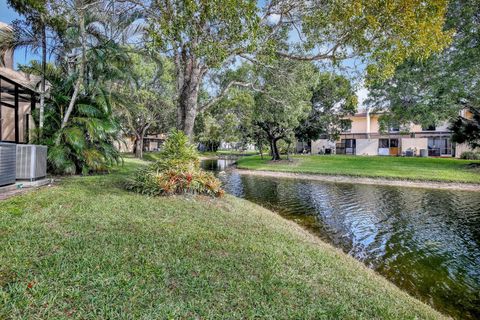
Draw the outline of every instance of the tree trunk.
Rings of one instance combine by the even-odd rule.
[[[263,146],[262,142],[258,142],[258,144],[257,142],[259,150],[261,157],[262,160],[263,158]]]
[[[198,97],[200,85],[203,77],[202,69],[195,60],[194,57],[187,61],[184,71],[183,69],[183,77],[182,86],[180,90],[178,98],[177,117],[177,129],[182,130],[193,142],[193,133],[194,125],[198,110]]]
[[[272,154],[272,160],[274,161],[281,160],[280,154],[278,150],[277,144],[278,138],[273,138],[272,140],[271,138]]]
[[[141,159],[143,158],[143,140],[144,140],[142,136],[137,135],[135,142],[135,157]]]
[[[65,128],[69,120],[71,114],[75,105],[81,86],[83,82],[85,69],[86,59],[86,40],[85,19],[84,12],[82,11],[79,19],[80,23],[79,27],[80,31],[81,47],[82,47],[81,58],[78,77],[75,84],[73,93],[67,109],[61,124],[61,130]],[[60,133],[57,137],[55,145],[56,143],[57,147],[61,141],[61,137]]]
[[[42,48],[42,62],[41,69],[42,67],[41,80],[40,105],[39,110],[40,111],[39,118],[39,136],[42,137],[44,124],[44,116],[45,102],[46,80],[45,81],[46,73],[47,46],[46,39],[46,27],[44,23],[41,32],[42,32],[41,36]]]
[[[143,158],[144,140],[144,138],[151,124],[145,124],[139,132],[138,130],[136,134],[135,149],[135,157],[141,159]]]
[[[178,107],[177,112],[177,128],[183,131],[192,141],[193,137],[193,132],[195,120],[197,115],[198,99],[198,91],[197,84],[191,84],[195,87],[192,89],[191,85],[182,87],[182,92],[179,97]]]

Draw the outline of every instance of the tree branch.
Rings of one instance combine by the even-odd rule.
[[[231,87],[235,86],[240,87],[249,88],[249,87],[253,90],[259,92],[264,92],[260,89],[255,87],[253,83],[248,83],[237,81],[231,81],[228,85],[224,87],[218,95],[199,107],[199,111],[202,112],[208,109],[221,100],[227,94]]]

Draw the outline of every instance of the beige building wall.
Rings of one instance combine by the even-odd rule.
[[[423,132],[426,130],[423,130],[421,125],[415,124],[410,124],[410,126],[408,128],[410,132]],[[444,132],[447,131],[451,131],[448,129],[449,125],[448,122],[443,122],[445,123],[439,124],[440,125],[436,126],[435,131],[440,131]]]
[[[350,120],[352,121],[351,124],[351,128],[350,133],[366,133],[367,131],[367,121],[366,117],[351,117]]]
[[[368,122],[366,113],[360,115],[352,116],[347,119],[351,119],[351,129],[349,133],[380,133],[380,125],[379,121],[380,115],[374,114],[369,114],[370,120],[370,127],[368,132]],[[422,126],[415,124],[410,124],[407,129],[411,132],[422,132]],[[435,131],[449,131],[449,126],[448,121],[437,126]]]
[[[116,141],[115,140],[114,145],[117,149],[118,150],[123,153],[132,153],[134,148],[134,138],[132,137],[125,137],[127,136],[120,138],[120,141]]]
[[[437,126],[436,125],[436,130],[434,131],[451,131],[447,128],[449,127],[449,123],[447,122],[443,122],[445,123],[442,123]]]
[[[3,59],[5,64],[4,63],[4,67],[8,68],[13,69],[13,51],[8,49],[4,55]]]
[[[149,151],[153,151],[158,149],[159,145],[157,141],[150,141],[149,144],[148,149]]]
[[[354,116],[347,118],[351,120],[351,129],[348,133],[356,133],[354,134],[361,133],[378,133],[380,129],[379,122],[379,116],[377,115],[369,115],[370,119],[370,127],[368,131],[368,121],[367,116],[365,113],[364,115],[360,115]]]
[[[31,129],[34,129],[34,122],[30,112],[31,106],[29,102],[19,103],[19,119],[18,123],[19,127],[19,141],[24,142],[28,142],[27,135],[28,134],[30,138]],[[1,129],[1,134],[2,140],[15,142],[15,113],[13,108],[2,106],[1,112],[2,118],[0,121],[2,122]],[[26,123],[26,118],[29,117],[29,133],[27,133]]]
[[[356,155],[378,155],[378,147],[379,143],[378,139],[356,139]]]
[[[422,132],[423,130],[422,131],[422,126],[420,125],[414,124],[410,124],[409,129],[410,132]]]
[[[327,139],[320,139],[311,142],[311,154],[319,154],[321,150],[323,150],[329,148],[333,150],[335,149],[335,142],[331,141]]]
[[[404,152],[410,149],[413,150],[415,155],[418,156],[420,155],[420,149],[428,149],[428,138],[401,138],[400,147],[401,145],[401,151]]]
[[[370,115],[370,132],[368,133],[378,133],[380,130],[379,120],[379,116],[377,115]]]
[[[15,140],[15,135],[14,114],[14,109],[3,106],[2,105],[1,114],[1,125],[2,135],[1,133],[2,140],[6,141],[10,141],[14,142]]]

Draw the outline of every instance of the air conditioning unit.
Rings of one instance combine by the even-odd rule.
[[[47,159],[47,147],[39,145],[24,145],[18,144],[16,151],[16,180],[25,180],[34,181],[46,177]]]
[[[15,183],[16,171],[15,166],[16,168],[16,145],[12,143],[0,143],[0,187],[3,186],[10,185]]]

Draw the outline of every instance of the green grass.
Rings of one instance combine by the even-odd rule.
[[[235,155],[239,156],[244,155],[255,155],[259,153],[256,151],[246,151],[224,150],[219,150],[216,152],[199,152],[200,156],[205,157],[211,158],[224,155],[231,155],[235,156]],[[145,152],[143,158],[144,160],[151,161],[155,161],[159,159],[160,157],[160,152]]]
[[[259,154],[259,152],[254,150],[241,151],[235,150],[219,150],[215,152],[201,152],[200,154],[203,156],[212,156],[231,155],[254,155]]]
[[[244,169],[278,171],[300,173],[335,175],[344,175],[379,178],[436,181],[460,182],[465,183],[480,183],[480,167],[472,168],[469,164],[476,163],[480,166],[480,161],[462,160],[451,158],[419,158],[350,156],[335,155],[323,156],[310,156],[295,156],[291,162],[286,161],[274,162],[270,161],[268,157],[262,159],[258,156],[243,158],[238,161],[238,167]]]
[[[143,157],[144,160],[149,161],[156,161],[160,159],[160,152],[144,152]]]
[[[246,201],[229,196],[222,199],[195,197],[152,198],[127,192],[120,187],[123,180],[144,162],[126,158],[125,167],[110,175],[66,178],[57,186],[44,188],[0,202],[0,319],[154,319],[193,318],[348,319],[438,319],[443,317],[424,304],[412,298],[360,263],[312,236],[296,225],[263,208]]]

